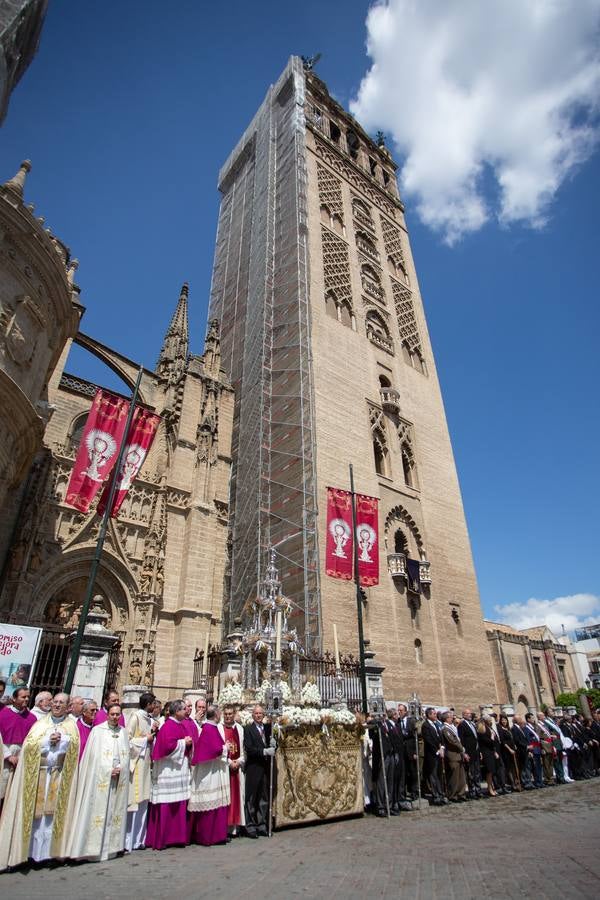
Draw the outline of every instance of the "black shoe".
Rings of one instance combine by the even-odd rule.
[[[246,835],[247,838],[254,839],[258,839],[259,835],[255,832],[247,832]]]

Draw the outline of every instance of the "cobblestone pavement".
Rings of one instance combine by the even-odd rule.
[[[404,897],[425,900],[440,898],[533,898],[537,900],[600,897],[600,779],[581,783],[401,815],[390,820],[368,817],[276,832],[272,839],[237,839],[231,845],[208,848],[192,847],[158,852],[146,850],[106,863],[74,865],[0,874],[0,890],[3,900],[57,900],[115,898],[229,898],[353,898]]]

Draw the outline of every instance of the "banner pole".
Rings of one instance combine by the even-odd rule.
[[[90,570],[85,594],[76,635],[71,652],[68,671],[64,686],[64,692],[69,694],[72,688],[78,663],[87,619],[91,603],[93,591],[107,531],[118,480],[118,475],[124,455],[128,435],[134,412],[143,372],[143,368],[140,366],[131,398],[124,432],[116,463],[110,477],[108,497],[100,528],[94,556]]]
[[[362,711],[364,715],[368,714],[366,681],[365,660],[364,635],[363,625],[362,596],[363,592],[360,586],[358,559],[358,548],[356,532],[357,523],[356,518],[356,497],[354,489],[353,467],[350,463],[349,470],[352,507],[353,549],[353,558],[354,578],[356,590],[359,651],[359,674],[361,687],[362,701]]]

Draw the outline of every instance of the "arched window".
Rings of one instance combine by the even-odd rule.
[[[346,136],[348,152],[352,158],[356,160],[358,158],[360,147],[360,142],[358,137],[353,130],[348,130]]]
[[[368,310],[366,317],[366,334],[370,341],[377,346],[385,350],[389,353],[393,353],[393,342],[388,327],[383,318],[379,313],[374,310]]]
[[[356,231],[356,244],[358,249],[377,263],[379,263],[380,259],[379,253],[371,237],[364,232],[360,231]]]
[[[401,447],[402,464],[405,484],[410,487],[415,487],[414,462],[410,448],[405,444]]]
[[[397,529],[394,534],[394,553],[402,553],[406,555],[408,552],[408,544],[407,539],[404,533],[401,529]]]
[[[325,300],[326,314],[337,321],[338,319],[338,306],[337,299],[334,292],[332,290],[328,290],[325,296]]]
[[[87,419],[88,414],[86,413],[76,417],[72,424],[68,442],[69,451],[70,450],[77,453]]]
[[[423,654],[422,643],[420,639],[415,639],[414,643],[415,653],[415,657],[417,664],[423,664]]]
[[[361,282],[363,291],[370,297],[381,303],[385,303],[385,297],[381,282],[380,276],[376,269],[365,263],[361,269]]]
[[[321,219],[322,223],[328,227],[331,227],[331,214],[329,208],[323,204],[320,208]]]
[[[387,458],[388,454],[386,442],[384,434],[378,429],[373,430],[373,450],[374,454],[375,470],[378,475],[388,476],[388,462]]]
[[[413,364],[412,359],[412,355],[408,346],[405,341],[402,344],[402,355],[404,360],[411,368]]]
[[[374,231],[374,225],[370,209],[364,202],[357,198],[353,198],[352,205],[353,216],[357,223],[367,228],[372,231]]]
[[[345,301],[341,304],[340,311],[340,320],[342,324],[346,326],[354,329],[354,317],[350,305]]]
[[[380,374],[379,377],[379,383],[381,388],[391,388],[391,382],[389,378],[382,374]]]
[[[334,215],[331,220],[331,226],[336,233],[342,236],[346,235],[345,234],[345,230],[342,219],[339,215]]]

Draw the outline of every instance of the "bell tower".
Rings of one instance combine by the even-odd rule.
[[[348,464],[353,464],[357,491],[379,499],[379,584],[366,590],[365,631],[384,669],[385,696],[401,700],[417,690],[426,702],[458,704],[496,695],[461,497],[437,374],[396,176],[396,166],[381,134],[374,141],[330,94],[308,60],[292,57],[221,171],[219,185],[222,194],[210,313],[221,322],[222,363],[235,389],[231,501],[233,546],[230,615],[239,616],[264,575],[269,544],[279,546],[283,592],[293,601],[297,626],[309,649],[331,648],[333,623],[337,624],[343,651],[357,653],[356,619],[353,586],[325,575],[326,487],[348,488]]]

